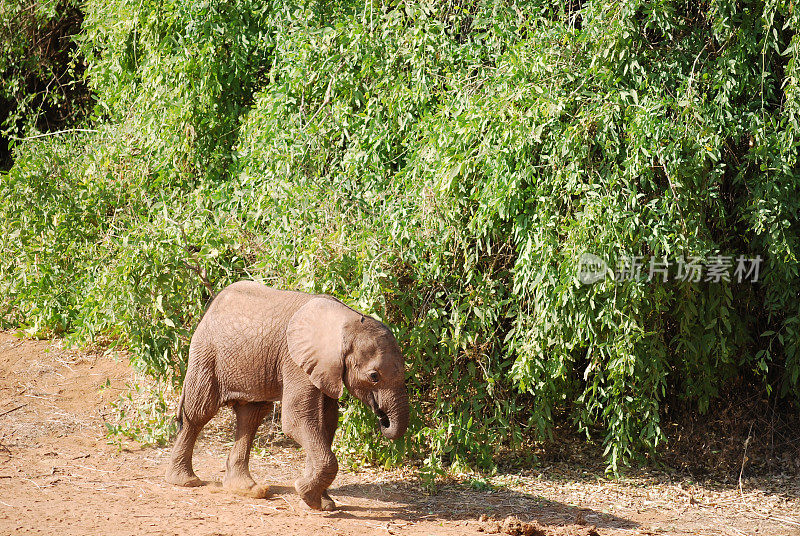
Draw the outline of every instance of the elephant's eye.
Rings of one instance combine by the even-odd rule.
[[[376,383],[378,382],[380,378],[378,373],[375,371],[373,371],[368,374],[369,379],[374,383]]]

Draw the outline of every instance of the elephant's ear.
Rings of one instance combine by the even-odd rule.
[[[333,299],[320,297],[311,300],[299,309],[290,319],[287,329],[287,343],[290,356],[309,376],[312,383],[329,397],[336,399],[342,396],[343,388],[345,323],[361,315]]]

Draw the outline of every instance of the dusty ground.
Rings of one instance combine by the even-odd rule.
[[[255,457],[250,466],[255,477],[272,485],[274,496],[260,500],[229,495],[219,489],[226,452],[225,435],[209,433],[198,442],[195,460],[196,473],[213,484],[201,488],[185,489],[167,485],[162,479],[168,448],[120,448],[108,443],[103,423],[113,402],[133,375],[126,364],[107,358],[67,351],[45,341],[22,341],[7,333],[0,333],[0,534],[198,535],[309,534],[352,535],[356,534],[465,535],[493,533],[551,535],[617,535],[664,534],[740,535],[745,534],[800,535],[800,484],[794,476],[774,475],[768,479],[745,480],[743,487],[682,481],[661,472],[618,481],[607,480],[597,473],[556,464],[519,474],[498,476],[491,479],[441,485],[436,495],[427,495],[408,473],[366,469],[356,473],[342,470],[330,491],[342,508],[336,513],[315,513],[304,510],[290,485],[302,463],[302,452],[286,442],[272,444],[264,457]],[[220,416],[216,426],[224,425],[227,415]]]

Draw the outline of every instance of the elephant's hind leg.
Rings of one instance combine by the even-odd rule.
[[[236,415],[236,424],[235,441],[226,463],[226,471],[223,481],[223,487],[235,493],[256,498],[265,498],[268,494],[269,486],[256,484],[249,471],[250,450],[256,433],[262,421],[272,411],[273,403],[267,402],[235,405],[233,409]]]
[[[175,485],[191,487],[203,485],[202,481],[194,474],[192,463],[192,455],[196,440],[201,430],[219,410],[216,393],[213,389],[213,382],[200,389],[196,387],[202,383],[195,381],[191,369],[187,375],[187,381],[184,385],[184,394],[181,399],[179,411],[181,427],[174,443],[165,477],[167,482]]]
[[[202,427],[190,422],[184,422],[176,438],[171,455],[165,478],[167,482],[176,485],[190,487],[203,485],[203,482],[195,475],[192,465],[192,452],[198,435]]]

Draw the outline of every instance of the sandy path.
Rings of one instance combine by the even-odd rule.
[[[195,472],[212,483],[202,488],[185,489],[167,485],[162,479],[168,448],[119,448],[106,441],[103,423],[110,413],[110,405],[133,375],[125,363],[64,350],[46,341],[22,341],[0,332],[0,534],[111,535],[141,535],[354,534],[473,535],[499,531],[514,534],[566,535],[613,534],[755,534],[800,535],[800,486],[783,482],[784,493],[751,487],[743,498],[731,490],[677,484],[666,479],[648,484],[641,481],[612,482],[590,475],[586,478],[565,478],[567,469],[556,467],[525,476],[509,475],[505,485],[493,490],[477,490],[465,485],[444,486],[438,494],[428,497],[415,482],[399,472],[366,470],[357,473],[341,471],[330,492],[342,509],[330,514],[305,511],[290,484],[302,466],[302,452],[290,443],[270,446],[270,456],[254,457],[250,468],[257,479],[271,484],[274,496],[260,500],[230,495],[219,489],[226,452],[224,435],[210,434],[199,441],[195,456]],[[510,514],[535,524],[521,525],[503,519]]]

